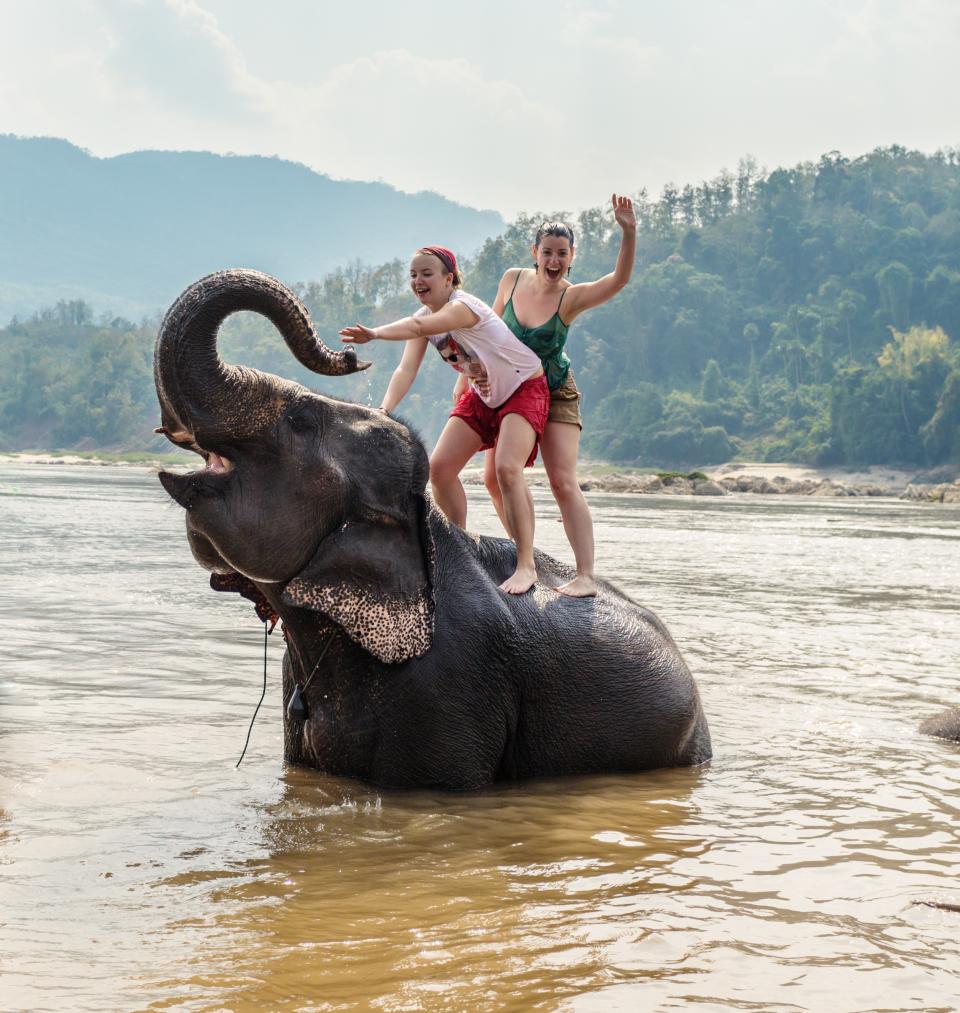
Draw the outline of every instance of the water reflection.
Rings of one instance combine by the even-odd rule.
[[[383,792],[282,764],[278,638],[269,641],[270,686],[244,764],[234,769],[262,681],[262,632],[246,604],[212,593],[184,544],[182,519],[147,472],[117,468],[20,467],[0,464],[0,565],[5,646],[0,662],[0,937],[4,1009],[593,1010],[760,1008],[764,1010],[953,1009],[959,1005],[960,915],[913,902],[952,895],[960,849],[960,746],[916,735],[917,721],[955,701],[960,658],[960,509],[884,502],[593,496],[600,564],[625,590],[663,617],[699,679],[717,756],[706,770],[516,784],[476,795]],[[537,494],[538,545],[564,559],[569,551],[550,496]],[[495,519],[479,493],[471,498],[472,526],[495,532]]]
[[[482,1008],[485,994],[492,1009],[509,999],[523,1009],[553,991],[558,972],[586,982],[603,975],[611,959],[608,947],[622,947],[640,921],[657,910],[660,893],[675,901],[696,884],[696,877],[672,871],[677,860],[699,857],[707,845],[684,827],[697,818],[690,795],[706,772],[686,770],[631,777],[574,779],[500,788],[479,794],[381,793],[292,768],[284,773],[280,798],[264,807],[261,832],[269,854],[251,863],[246,877],[220,883],[209,898],[218,912],[212,924],[219,948],[195,956],[202,972],[192,983],[219,990],[221,1002],[256,1005],[267,992],[276,1003],[294,996],[324,997],[318,1008],[346,1008],[362,994],[373,1008],[421,1008],[441,991],[449,1009]],[[194,877],[177,877],[177,888],[204,886],[216,870],[199,868]]]

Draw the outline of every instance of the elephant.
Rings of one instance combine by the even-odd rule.
[[[918,728],[921,733],[936,737],[960,742],[960,707],[950,707],[924,720]]]
[[[697,687],[676,645],[661,620],[606,581],[595,598],[570,598],[548,589],[571,577],[572,569],[537,552],[538,584],[524,596],[507,596],[497,589],[516,564],[512,540],[475,535],[449,522],[426,492],[430,464],[422,441],[400,420],[378,409],[324,395],[276,375],[222,362],[216,338],[223,319],[236,311],[256,311],[272,321],[299,362],[324,376],[345,375],[366,367],[352,347],[334,352],[318,338],[304,306],[280,281],[258,271],[234,269],[214,273],[188,287],[164,316],[155,347],[154,375],[161,412],[160,434],[203,457],[204,467],[187,475],[162,470],[158,480],[185,512],[188,546],[215,588],[238,591],[255,602],[260,619],[282,620],[286,649],[283,662],[285,760],[387,788],[473,790],[504,780],[701,765],[711,758],[711,740]]]

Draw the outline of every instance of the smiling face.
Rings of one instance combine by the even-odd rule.
[[[558,282],[565,277],[573,262],[575,251],[569,239],[565,236],[545,235],[540,240],[539,247],[535,244],[532,249],[535,263],[539,274],[550,283]]]
[[[446,305],[454,286],[454,276],[445,267],[440,259],[432,254],[418,253],[413,256],[410,265],[410,279],[411,289],[420,301],[434,310]]]

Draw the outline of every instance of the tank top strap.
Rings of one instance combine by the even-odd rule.
[[[523,268],[518,269],[513,288],[511,291],[510,296],[508,301],[512,300],[514,294],[520,278],[523,272]]]
[[[564,288],[561,294],[560,300],[558,302],[557,308],[555,312],[555,316],[559,317],[560,311],[564,297],[568,288]],[[562,324],[562,318],[561,321]]]

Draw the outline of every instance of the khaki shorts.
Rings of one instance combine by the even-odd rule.
[[[551,392],[550,407],[547,422],[554,422],[576,424],[582,430],[583,426],[580,405],[582,395],[575,383],[572,368],[562,385]]]

